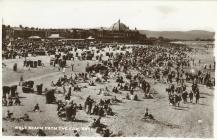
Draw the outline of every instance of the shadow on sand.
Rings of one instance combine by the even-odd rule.
[[[180,110],[187,111],[186,109],[180,108],[173,108],[176,110]]]
[[[88,123],[88,121],[86,120],[82,120],[76,119],[71,122],[79,122],[84,123]]]
[[[160,124],[159,125],[168,127],[172,129],[176,128],[177,129],[181,127],[181,126],[174,124],[162,121],[161,121],[154,119],[141,119],[144,121],[148,123],[156,124]]]

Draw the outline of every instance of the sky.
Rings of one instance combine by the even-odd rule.
[[[79,1],[75,1],[63,0],[59,1],[55,0],[7,0],[0,0],[0,11],[3,24],[15,26],[24,25],[22,26],[45,28],[86,28],[109,27],[119,19],[131,29],[137,28],[143,30],[166,30],[170,31],[174,30],[178,31],[197,30],[202,30],[215,31],[217,23],[216,17],[217,11],[217,1],[201,2],[190,1],[192,2],[180,1],[179,2],[165,1],[161,2],[157,1],[152,2],[148,1],[143,2],[141,1],[123,1],[125,0],[117,1],[84,1],[86,0]]]

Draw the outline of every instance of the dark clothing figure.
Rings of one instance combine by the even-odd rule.
[[[11,88],[12,87],[7,86],[3,86],[3,97],[1,98],[6,98],[6,96],[10,94]]]
[[[37,92],[40,96],[42,94],[43,84],[38,85],[36,86],[37,90]]]
[[[55,90],[53,89],[46,91],[45,98],[46,96],[46,104],[50,104],[56,101],[56,98],[54,94]]]
[[[20,76],[20,77],[19,87],[20,85],[21,87],[23,80],[24,82],[23,75]]]
[[[72,116],[72,105],[68,105],[65,107],[66,115],[66,121],[70,121]]]
[[[81,104],[78,105],[80,106],[76,107],[80,110],[84,109],[83,108]]]
[[[101,117],[100,117],[96,120],[95,125],[98,126],[101,124]]]
[[[146,112],[144,116],[144,119],[149,119],[153,120],[154,119],[153,115],[148,112],[148,108],[146,108]]]
[[[14,113],[11,113],[8,109],[7,114],[7,118],[11,119],[13,114]]]
[[[145,118],[146,117],[148,117],[149,113],[148,112],[148,108],[146,108]]]
[[[98,111],[99,113],[99,109],[98,105],[95,105],[93,109],[93,115],[98,115],[99,114]]]
[[[189,94],[189,98],[191,103],[193,102],[193,94],[192,90]]]
[[[41,129],[39,129],[37,133],[37,136],[46,136],[45,132]]]
[[[77,130],[74,130],[74,133],[76,137],[79,137],[80,136]]]
[[[200,95],[198,91],[195,95],[196,101],[196,105],[199,101]]]
[[[127,92],[126,99],[129,100],[130,100],[130,97],[128,93]]]
[[[13,67],[13,71],[17,72],[17,63],[15,63]]]
[[[85,110],[86,110],[86,108],[89,109],[87,110],[87,114],[91,114],[92,106],[94,102],[94,100],[91,99],[89,95],[88,97],[86,98],[86,101],[85,101]],[[87,108],[88,107],[88,108]]]
[[[69,96],[71,96],[71,88],[70,86],[67,94]]]
[[[31,121],[31,120],[28,114],[25,113],[23,117],[21,117],[19,118],[25,121]]]
[[[92,107],[93,101],[94,100],[90,100],[88,105],[88,109],[87,114],[91,114]]]
[[[110,135],[110,130],[107,128],[108,129],[104,130],[103,135],[103,137],[109,137]]]
[[[102,117],[104,116],[104,111],[102,107],[100,107],[99,112],[99,116]]]
[[[8,105],[11,106],[13,105],[13,101],[12,98],[9,98],[9,100]]]
[[[97,120],[95,119],[94,118],[93,122],[91,126],[93,128],[95,128],[98,127],[96,128],[100,127],[101,122],[99,121],[101,121],[101,117],[100,116]]]
[[[188,95],[187,91],[184,91],[182,95],[182,100],[183,98],[184,103],[187,103],[187,95]]]
[[[11,87],[11,97],[15,97],[16,96],[17,86],[18,85],[14,85],[12,86]]]
[[[40,111],[39,105],[37,103],[34,107],[33,111],[36,112],[36,111]]]
[[[74,68],[74,64],[71,65],[71,69],[73,72]]]

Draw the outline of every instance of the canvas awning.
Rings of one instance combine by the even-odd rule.
[[[52,34],[47,38],[52,39],[59,39],[64,38],[58,35],[60,34]]]
[[[84,41],[86,39],[60,39],[60,41]]]
[[[41,39],[41,37],[37,36],[30,36],[29,39]]]
[[[89,40],[93,40],[96,39],[91,36],[90,36],[86,39]]]

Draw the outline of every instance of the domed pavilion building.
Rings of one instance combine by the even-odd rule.
[[[128,28],[124,23],[119,22],[121,21],[119,19],[118,22],[114,23],[109,29],[113,31],[119,31],[117,32],[124,31],[128,31],[129,30],[129,26]]]
[[[98,30],[95,36],[96,39],[106,42],[125,42],[132,43],[141,42],[146,39],[146,35],[140,34],[138,30],[136,28],[133,30],[131,30],[128,26],[123,23],[119,22],[121,21],[119,19],[117,22],[113,24],[110,28],[106,29],[102,28]]]

